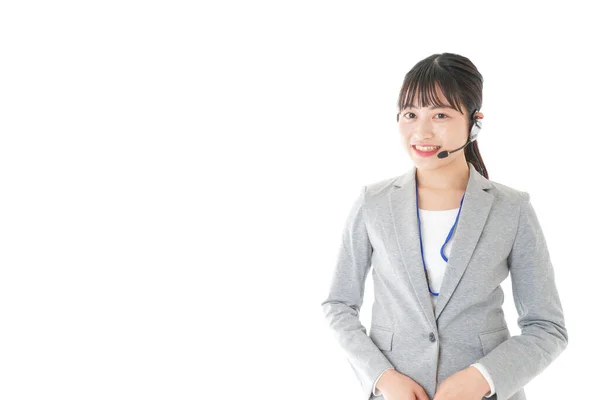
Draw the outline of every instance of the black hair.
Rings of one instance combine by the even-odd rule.
[[[449,102],[451,107],[463,114],[461,104],[465,108],[470,119],[469,124],[469,133],[475,121],[472,116],[475,111],[481,109],[482,101],[483,78],[473,63],[466,57],[451,53],[444,53],[440,54],[434,54],[420,61],[406,74],[398,99],[398,108],[397,121],[401,111],[416,101],[414,105],[420,107],[439,106],[444,105],[436,94],[436,85]],[[487,170],[479,152],[477,141],[476,139],[464,148],[466,160],[472,164],[480,174],[489,179]]]

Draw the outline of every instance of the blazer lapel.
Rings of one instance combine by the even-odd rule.
[[[395,190],[390,193],[389,202],[393,225],[395,230],[396,240],[401,256],[412,286],[423,312],[433,327],[453,293],[469,262],[483,229],[493,202],[493,195],[485,191],[491,187],[491,183],[474,168],[472,164],[468,163],[470,173],[461,211],[453,236],[453,242],[436,305],[434,312],[429,291],[422,260],[416,205],[416,166],[411,167],[409,171],[398,178],[394,181]]]

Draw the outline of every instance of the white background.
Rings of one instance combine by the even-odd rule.
[[[2,2],[0,16],[0,399],[17,399],[361,399],[359,385],[324,320],[320,305],[326,296],[344,222],[355,195],[364,184],[399,175],[413,164],[402,148],[395,118],[396,99],[405,74],[420,60],[434,53],[451,52],[467,56],[484,76],[483,129],[477,141],[491,180],[529,192],[546,236],[565,313],[570,342],[565,353],[525,387],[529,399],[586,398],[597,391],[596,285],[599,278],[597,168],[599,121],[597,39],[600,33],[594,12],[582,0],[554,5],[547,2],[505,2],[491,9],[488,2],[376,2],[306,1],[258,2],[105,1],[101,2]],[[519,334],[509,278],[504,282],[506,318],[512,335]],[[361,319],[368,327],[373,293],[369,275]]]

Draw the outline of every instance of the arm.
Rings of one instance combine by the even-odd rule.
[[[362,395],[365,400],[369,399],[372,394],[375,382],[384,371],[394,367],[366,333],[366,329],[359,320],[359,312],[363,302],[364,285],[367,274],[371,266],[372,247],[367,233],[364,208],[366,186],[363,187],[360,194],[352,206],[343,231],[336,265],[334,269],[328,296],[321,304],[326,319],[335,337],[360,383],[363,391]]]
[[[567,346],[568,338],[562,307],[555,282],[553,267],[543,232],[527,192],[521,192],[522,198],[518,228],[512,250],[508,257],[514,301],[519,317],[517,321],[521,331],[520,335],[513,336],[499,345],[478,361],[489,373],[493,379],[498,400],[506,400],[550,365]]]

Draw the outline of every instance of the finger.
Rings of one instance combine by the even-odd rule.
[[[421,386],[420,388],[415,391],[415,392],[417,399],[418,400],[430,400],[427,394],[423,388]]]

